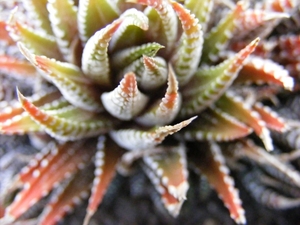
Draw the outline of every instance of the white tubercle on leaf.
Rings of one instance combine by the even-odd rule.
[[[178,83],[175,75],[173,70],[171,66],[169,66],[168,88],[167,89],[164,98],[163,98],[155,103],[147,112],[136,119],[137,122],[143,125],[149,126],[160,125],[164,125],[168,124],[173,121],[177,114],[178,114],[181,104],[181,96],[178,92]]]
[[[146,105],[148,101],[148,97],[139,91],[137,86],[135,74],[133,73],[127,73],[121,81],[119,86],[112,91],[107,93],[103,93],[101,97],[102,102],[105,108],[110,114],[119,119],[124,120],[130,120],[142,111]]]

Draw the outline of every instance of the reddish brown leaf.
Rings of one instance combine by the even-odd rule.
[[[29,171],[25,172],[21,179],[26,180],[21,191],[20,191],[11,205],[6,209],[5,216],[6,219],[13,221],[19,217],[40,199],[44,196],[48,194],[51,189],[64,179],[77,171],[78,169],[83,167],[85,163],[90,161],[94,153],[92,146],[93,143],[76,142],[74,143],[67,143],[59,145],[55,145],[50,154],[47,154],[36,162],[38,163],[37,167],[33,162],[33,166],[29,168]],[[30,171],[31,176],[28,175]]]
[[[241,224],[246,224],[245,213],[240,199],[238,193],[237,189],[234,188],[234,183],[233,179],[229,176],[229,170],[225,164],[225,161],[219,147],[216,143],[211,143],[208,145],[201,149],[197,149],[193,151],[191,159],[194,163],[197,169],[206,176],[209,182],[217,192],[230,212],[230,216],[234,219],[236,223]]]
[[[98,139],[98,143],[97,148],[98,150],[95,157],[95,167],[96,165],[95,173],[95,177],[93,183],[92,192],[87,210],[87,214],[84,221],[84,225],[88,225],[90,219],[96,211],[104,196],[108,187],[116,172],[116,165],[120,158],[123,152],[119,146],[118,146],[109,139],[108,140],[103,136]]]

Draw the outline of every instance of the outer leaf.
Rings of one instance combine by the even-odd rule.
[[[143,131],[134,129],[124,129],[114,130],[110,132],[110,135],[113,140],[120,146],[128,150],[143,150],[154,147],[155,146],[159,144],[168,136],[180,130],[191,123],[196,117],[194,117],[187,120],[181,122],[172,126],[167,126],[159,127],[155,129],[147,131]]]
[[[36,76],[36,70],[31,64],[26,61],[15,58],[10,56],[4,55],[0,55],[0,71],[6,73],[10,74],[8,75],[15,74],[21,78],[35,78]]]
[[[288,71],[282,66],[270,60],[257,57],[253,56],[250,56],[248,61],[241,70],[238,77],[237,76],[236,82],[247,83],[254,83],[258,84],[265,83],[280,85],[289,90],[293,90],[294,82],[292,77],[290,77]]]
[[[31,132],[43,132],[42,127],[41,127],[31,119],[28,113],[24,112],[23,113],[17,116],[12,117],[12,119],[9,119],[4,122],[0,124],[0,132],[1,134],[10,135],[14,135],[19,134],[19,135],[23,134],[27,134]]]
[[[174,44],[176,40],[177,36],[177,20],[176,15],[169,2],[164,0],[127,0],[127,2],[137,3],[142,4],[153,7],[157,12],[159,15],[162,22],[163,30],[163,37],[158,40],[162,40],[162,44],[167,47],[166,48],[167,52],[169,52]]]
[[[101,85],[108,86],[111,84],[110,75],[110,71],[107,51],[108,43],[111,38],[113,34],[121,24],[122,20],[119,19],[97,32],[89,39],[84,48],[82,58],[82,69],[85,74],[96,82]]]
[[[174,197],[168,190],[161,182],[161,181],[152,170],[145,166],[143,168],[145,172],[148,176],[150,180],[153,184],[156,189],[161,196],[161,199],[164,205],[164,206],[173,217],[179,216],[178,215],[179,213],[181,208],[184,201]]]
[[[97,31],[109,24],[115,19],[119,17],[119,11],[116,5],[115,6],[115,1],[104,0],[100,1],[96,0],[79,0],[78,13],[78,22],[79,34],[82,41],[85,42]]]
[[[82,169],[78,172],[69,180],[68,180],[67,184],[64,184],[57,189],[52,195],[50,201],[46,206],[41,215],[38,224],[41,225],[55,225],[68,213],[77,205],[81,203],[82,199],[86,199],[89,195],[89,192],[93,177],[91,176],[90,171],[93,168],[90,166],[88,166],[84,169]]]
[[[196,120],[186,129],[182,133],[186,141],[187,140],[210,141],[228,141],[247,136],[252,132],[252,129],[247,126],[239,121],[234,117],[230,115],[215,107],[211,107],[200,114]]]
[[[60,50],[65,60],[72,63],[73,54],[71,46],[75,40],[77,41],[75,37],[78,35],[77,24],[77,8],[74,4],[73,0],[48,0],[47,8],[49,12],[49,17],[51,24],[53,32]]]
[[[257,9],[247,9],[242,15],[239,22],[240,22],[239,27],[238,26],[236,31],[234,39],[238,38],[239,39],[240,39],[250,34],[248,33],[252,31],[257,28],[258,28],[263,25],[268,21],[270,21],[276,19],[285,18],[289,17],[286,13],[282,13],[270,12],[265,10]]]
[[[89,162],[94,153],[93,148],[86,151],[87,146],[83,147],[83,143],[68,143],[60,145],[57,145],[50,155],[41,161],[39,162],[39,166],[32,172],[30,180],[24,184],[24,188],[17,196],[15,200],[6,210],[4,218],[11,220],[11,222],[15,220],[33,205],[42,197],[48,194],[48,193],[56,184],[70,175],[70,174],[75,172],[87,162]]]
[[[102,102],[106,110],[113,116],[122,120],[130,120],[142,111],[146,105],[148,101],[148,97],[140,92],[138,89],[134,73],[127,73],[121,81],[119,86],[112,91],[107,93],[103,93],[101,96]]]
[[[169,147],[165,147],[165,151],[160,154],[156,154],[144,156],[143,160],[145,164],[153,173],[159,179],[161,184],[167,189],[170,194],[180,201],[186,200],[186,194],[189,186],[187,180],[188,172],[186,162],[186,157],[185,153],[186,149],[183,146]]]
[[[271,188],[267,187],[264,185],[259,183],[257,177],[251,177],[252,173],[248,173],[243,181],[247,184],[247,188],[254,198],[259,202],[271,208],[280,209],[287,209],[297,207],[300,205],[300,198],[293,198],[284,196],[276,192]]]
[[[202,26],[203,31],[206,31],[207,25],[208,22],[211,16],[211,12],[213,8],[213,0],[204,0],[200,1],[196,0],[187,0],[184,2],[184,6],[188,9],[198,18],[199,22]]]
[[[48,0],[24,0],[23,3],[25,8],[29,15],[31,19],[31,21],[36,27],[41,29],[44,32],[49,35],[53,35],[52,29],[51,26],[48,15],[47,6],[46,8]]]
[[[288,180],[288,183],[292,184],[298,187],[300,187],[300,173],[291,166],[291,165],[281,161],[274,156],[267,152],[263,149],[257,146],[250,140],[246,140],[244,141],[240,141],[237,145],[232,148],[236,150],[236,156],[241,157],[246,157],[263,166],[271,166],[287,180]]]
[[[0,123],[2,123],[13,118],[15,116],[21,115],[24,111],[21,104],[17,101],[13,101],[9,103],[7,102],[0,102],[1,109],[0,116]],[[55,102],[55,100],[59,99],[61,95],[60,94],[59,92],[55,90],[56,91],[42,92],[37,93],[39,94],[34,94],[33,96],[29,98],[35,105],[39,106],[46,105],[51,102]]]
[[[5,41],[8,44],[12,44],[13,42],[12,38],[10,37],[9,33],[6,28],[7,27],[7,23],[4,21],[0,20],[0,39],[1,41]]]
[[[57,45],[55,38],[52,36],[47,35],[44,33],[39,33],[31,28],[27,26],[15,21],[13,14],[12,16],[7,27],[9,31],[11,36],[14,40],[15,41],[19,41],[23,43],[26,47],[27,48],[35,54],[39,55],[43,55],[48,57],[53,58],[60,60],[62,57]],[[48,50],[51,49],[51,51]]]
[[[98,99],[97,92],[93,86],[89,85],[89,81],[82,75],[79,68],[72,64],[59,62],[53,59],[50,59],[43,56],[38,56],[31,53],[21,44],[19,44],[19,47],[24,56],[36,67],[40,70],[45,77],[56,85],[60,90],[63,95],[69,102],[78,107],[86,110],[93,111],[101,111],[103,108],[100,101]]]
[[[283,132],[287,130],[288,129],[288,125],[286,123],[283,118],[282,118],[274,111],[270,108],[266,106],[263,106],[261,103],[257,102],[253,107],[254,110],[259,113],[259,114],[263,121],[265,121],[267,127],[274,130],[279,132]]]
[[[72,140],[76,140],[81,138],[95,136],[107,132],[114,124],[112,118],[100,114],[96,116],[93,116],[89,119],[85,121],[79,121],[69,120],[64,118],[60,118],[56,116],[39,109],[34,105],[19,92],[18,93],[19,101],[20,101],[24,109],[28,112],[32,119],[42,127],[44,131],[54,138],[64,141]],[[88,112],[84,111],[80,111],[83,115]]]
[[[265,122],[261,119],[258,113],[251,109],[250,108],[247,104],[243,102],[243,100],[239,98],[232,93],[228,92],[219,99],[216,103],[217,107],[220,107],[221,109],[235,117],[249,126],[253,128],[254,132],[261,138],[267,150],[269,151],[273,150],[273,146],[271,136],[270,138],[270,133],[266,126]]]
[[[181,96],[178,92],[178,83],[175,75],[171,66],[169,68],[168,87],[166,91],[165,96],[161,100],[156,102],[150,109],[146,111],[146,113],[136,118],[137,122],[143,125],[150,126],[160,125],[164,125],[168,124],[174,120],[178,113],[181,105]]]
[[[120,158],[123,152],[120,147],[115,144],[110,140],[105,140],[107,139],[103,136],[98,139],[98,143],[97,148],[98,150],[95,157],[95,167],[96,165],[95,173],[95,177],[93,183],[92,192],[87,210],[87,214],[83,224],[87,225],[91,217],[96,211],[103,198],[108,187],[116,172],[116,165]]]
[[[194,115],[200,112],[219,98],[228,88],[232,83],[237,76],[244,63],[246,59],[254,50],[258,43],[259,39],[256,39],[247,46],[233,57],[234,58],[229,59],[215,67],[209,68],[203,68],[199,69],[192,80],[187,84],[185,89],[182,91],[183,95],[183,104],[182,108],[180,112],[180,116],[183,117],[187,116]]]
[[[224,49],[228,43],[228,42],[233,36],[234,32],[238,25],[238,22],[244,10],[244,6],[242,1],[241,1],[236,4],[236,8],[225,17],[222,20],[218,25],[218,26],[212,29],[206,36],[204,42],[202,56],[202,62],[208,63],[212,61],[216,61],[219,55],[220,51],[224,50]]]
[[[225,205],[230,211],[230,216],[234,219],[236,223],[241,224],[246,224],[246,221],[244,209],[242,208],[241,201],[238,195],[238,191],[234,187],[234,183],[233,179],[229,176],[229,170],[225,164],[225,161],[219,147],[216,143],[210,143],[209,146],[206,146],[206,149],[200,149],[194,150],[192,154],[191,159],[194,163],[197,169],[199,169],[207,178],[209,182],[214,188],[218,192],[219,196],[223,201]]]
[[[171,61],[178,79],[180,86],[185,85],[192,77],[196,71],[198,67],[200,61],[202,49],[203,41],[203,35],[202,28],[198,20],[194,18],[194,16],[190,11],[185,9],[182,5],[176,2],[172,2],[173,9],[175,10],[181,22],[184,33],[181,39],[181,43],[179,47],[175,50],[176,52],[172,57]]]

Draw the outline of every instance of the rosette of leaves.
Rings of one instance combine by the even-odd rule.
[[[78,0],[23,0],[27,21],[19,20],[15,8],[8,21],[1,21],[1,40],[18,47],[24,58],[17,58],[7,54],[0,55],[0,69],[6,73],[30,78],[39,83],[39,88],[33,88],[33,96],[26,97],[17,89],[18,100],[1,104],[0,124],[2,135],[29,135],[36,140],[44,140],[40,151],[15,178],[5,193],[6,196],[18,190],[14,200],[7,202],[5,196],[0,196],[0,224],[13,224],[36,203],[55,189],[41,214],[33,220],[40,224],[55,224],[85,198],[89,198],[84,225],[88,224],[90,219],[96,211],[110,183],[117,172],[127,176],[135,168],[140,168],[145,172],[156,189],[166,210],[176,218],[189,190],[188,176],[190,167],[205,177],[223,201],[234,221],[239,224],[246,224],[245,213],[237,190],[231,177],[226,161],[237,171],[243,158],[249,160],[258,167],[264,167],[273,172],[276,181],[251,184],[253,194],[265,204],[277,208],[287,208],[299,205],[300,198],[275,192],[284,183],[295,189],[300,188],[300,174],[288,160],[284,161],[272,153],[273,147],[270,131],[283,132],[288,129],[287,123],[268,106],[263,105],[263,101],[275,96],[284,89],[293,91],[294,81],[287,69],[299,64],[299,57],[286,57],[299,51],[299,36],[286,36],[270,40],[265,38],[279,22],[293,13],[300,4],[295,1],[266,0],[256,3],[253,7],[245,1],[235,2],[228,1],[228,6],[209,0],[170,1],[166,0]],[[218,20],[213,11],[223,16]]]

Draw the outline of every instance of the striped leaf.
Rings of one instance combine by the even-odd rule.
[[[180,86],[185,85],[192,77],[195,73],[199,65],[200,60],[202,51],[203,39],[203,35],[202,28],[197,19],[192,15],[190,11],[185,9],[182,5],[176,2],[172,2],[172,5],[179,18],[181,22],[184,33],[180,40],[181,42],[179,46],[175,51],[175,54],[172,56],[171,61],[175,71],[177,78],[179,82]]]
[[[18,91],[19,102],[20,101],[25,111],[28,112],[31,118],[32,119],[43,128],[43,130],[51,136],[59,140],[66,141],[71,140],[75,140],[86,137],[96,136],[100,134],[104,133],[111,129],[113,125],[116,125],[116,122],[112,118],[105,114],[92,115],[92,113],[78,109],[76,109],[78,114],[79,112],[83,117],[85,114],[89,115],[88,119],[81,121],[72,120],[72,118],[68,119],[68,117],[64,118],[61,118],[57,116],[40,109],[33,104]]]
[[[168,85],[164,98],[163,98],[152,105],[145,113],[140,116],[136,118],[136,121],[141,124],[147,126],[164,125],[168,124],[174,120],[178,113],[181,105],[181,96],[179,92],[178,94],[178,83],[175,75],[173,70],[171,66],[169,66]]]
[[[111,91],[112,92],[104,93],[101,96],[102,102],[105,108],[110,114],[119,119],[124,120],[130,120],[144,109],[148,101],[148,97],[139,91],[137,86],[135,74],[133,73],[127,73],[121,81],[118,87]]]
[[[103,28],[108,24],[110,24],[113,20],[117,19],[119,15],[119,11],[116,5],[115,1],[104,0],[100,1],[96,0],[79,0],[78,7],[78,15],[77,13],[78,22],[79,36],[83,42],[87,42],[88,40],[94,33]]]
[[[73,53],[72,44],[77,40],[73,38],[78,35],[77,20],[77,6],[75,6],[73,0],[48,0],[47,8],[49,13],[49,17],[51,24],[52,29],[55,36],[56,41],[59,47],[59,49],[63,56],[66,61],[72,62],[73,57]]]
[[[165,126],[156,128],[146,131],[134,129],[126,129],[112,130],[110,133],[111,138],[120,146],[128,150],[143,150],[154,147],[159,144],[168,136],[179,131],[183,128],[190,124],[196,117],[194,117],[187,120],[181,122],[174,125]]]
[[[87,214],[84,221],[83,225],[88,225],[89,220],[96,211],[104,196],[108,187],[114,176],[116,172],[116,165],[121,157],[122,153],[123,153],[120,147],[118,146],[110,140],[105,138],[104,136],[100,136],[98,140],[97,148],[97,152],[95,156],[95,171],[92,189],[92,193],[89,199],[89,203],[87,209]]]
[[[235,29],[238,27],[240,18],[243,14],[244,10],[244,3],[241,1],[237,3],[235,8],[226,16],[220,22],[217,27],[213,28],[205,37],[203,46],[202,57],[201,62],[206,63],[213,62],[217,60],[221,51],[224,50],[227,45],[229,41],[233,36]]]
[[[45,159],[44,157],[39,158],[37,162],[38,166],[32,170],[28,170],[32,173],[29,180],[24,183],[24,187],[18,194],[14,201],[6,210],[4,217],[8,218],[12,222],[18,218],[27,210],[44,196],[46,196],[52,188],[64,179],[68,177],[89,162],[94,153],[93,148],[86,150],[86,149],[91,147],[91,143],[85,146],[83,142],[77,142],[75,143],[67,143],[59,145],[52,145],[51,153],[45,155]]]
[[[169,52],[176,41],[178,29],[177,24],[177,18],[175,13],[171,5],[168,1],[162,0],[128,0],[127,2],[137,3],[149,6],[154,8],[158,14],[161,21],[162,26],[163,30],[160,34],[163,36],[157,38],[161,41],[159,42],[166,47],[166,51]]]
[[[99,84],[105,86],[111,86],[111,81],[108,54],[107,49],[108,51],[108,45],[111,38],[113,34],[121,24],[122,20],[119,19],[98,31],[88,40],[83,50],[82,57],[82,69],[86,76],[87,76]]]
[[[32,23],[43,32],[49,35],[53,35],[52,29],[51,26],[48,15],[47,6],[47,4],[48,0],[24,0],[23,2],[24,6],[30,17]]]
[[[196,120],[188,127],[181,133],[186,140],[211,141],[229,141],[237,139],[249,135],[253,130],[247,126],[239,121],[231,115],[224,112],[218,108],[214,107],[211,107],[200,114]]]
[[[78,107],[86,110],[93,111],[101,111],[103,108],[96,91],[94,87],[89,84],[91,82],[86,78],[85,78],[78,67],[72,64],[59,62],[54,59],[50,59],[44,56],[38,56],[33,54],[21,44],[19,44],[19,47],[24,56],[37,68],[46,79],[54,83],[58,87],[62,94],[69,102]]]
[[[220,97],[231,85],[233,81],[234,81],[248,56],[253,52],[258,43],[259,39],[256,39],[247,46],[233,57],[214,67],[201,68],[197,71],[195,75],[186,88],[182,90],[183,98],[183,103],[182,108],[180,112],[180,116],[183,117],[194,115],[200,112],[210,105]]]
[[[200,170],[201,174],[205,175],[208,180],[210,184],[217,192],[219,196],[222,200],[230,212],[231,218],[238,224],[246,224],[245,213],[240,199],[237,190],[234,186],[234,182],[229,173],[229,169],[225,164],[225,160],[222,154],[219,146],[215,143],[212,142],[207,145],[199,147],[201,149],[195,149],[191,154],[191,159],[197,169]]]

